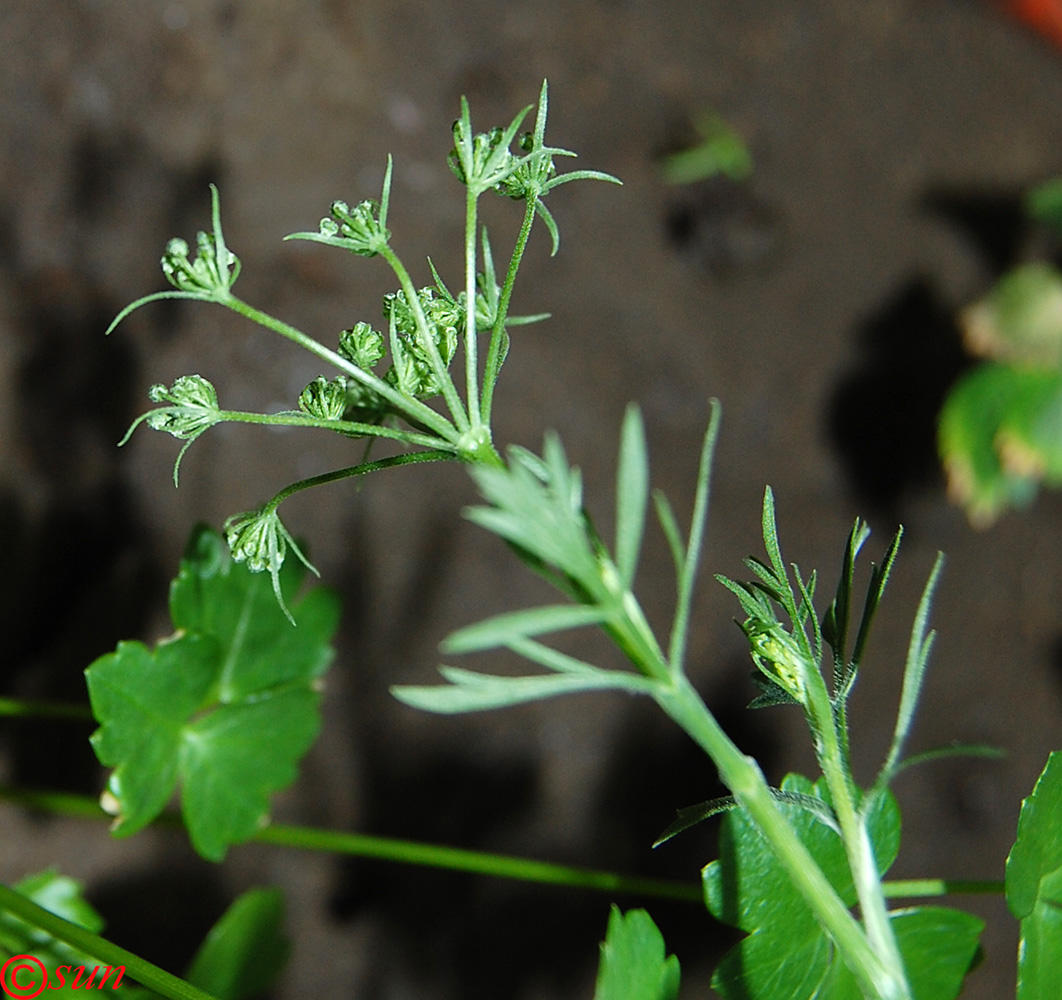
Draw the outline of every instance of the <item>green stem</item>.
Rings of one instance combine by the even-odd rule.
[[[478,333],[476,321],[476,275],[477,259],[476,242],[477,218],[477,194],[470,188],[466,188],[465,248],[465,306],[466,310],[465,327],[466,386],[469,417],[472,428],[480,426],[481,420],[478,376]]]
[[[458,431],[462,433],[469,429],[469,419],[447,367],[443,362],[434,339],[431,334],[413,282],[407,270],[393,250],[388,246],[384,246],[380,251],[397,278],[414,317],[422,344]]]
[[[938,897],[952,895],[1005,895],[1005,882],[1001,880],[912,879],[886,881],[881,884],[886,898],[917,898]]]
[[[857,810],[833,713],[833,706],[820,671],[809,667],[806,678],[807,704],[819,762],[827,781],[866,929],[868,942],[888,969],[895,991],[887,996],[910,998],[910,991],[903,962],[888,914],[877,865],[866,827],[865,816]]]
[[[437,461],[457,460],[457,456],[447,451],[424,451],[399,455],[336,470],[310,477],[291,484],[276,494],[264,507],[274,510],[283,502],[298,492],[321,485],[325,485],[356,476],[404,465]]]
[[[48,718],[83,721],[94,721],[91,709],[87,706],[73,704],[21,699],[0,698],[0,716]]]
[[[343,434],[392,439],[405,443],[419,445],[427,448],[457,450],[450,442],[431,435],[391,428],[382,425],[340,420],[332,420],[294,412],[271,414],[238,411],[220,410],[219,415],[221,422],[239,422],[263,426],[309,427],[328,430]]]
[[[211,995],[115,944],[46,910],[6,885],[0,885],[0,910],[6,911],[74,948],[112,967],[124,966],[126,975],[170,1000],[214,1000]]]
[[[460,434],[449,420],[422,402],[398,391],[383,380],[355,365],[350,361],[296,328],[242,301],[230,293],[227,298],[217,301],[250,320],[287,338],[341,370],[389,401],[396,409],[414,421],[427,427],[448,441],[456,441]]]
[[[626,892],[651,897],[703,904],[703,892],[699,884],[632,876],[543,862],[535,860],[377,836],[286,825],[271,825],[258,832],[252,841],[297,849],[311,850],[472,872],[489,876],[613,892]],[[92,797],[58,792],[36,792],[0,787],[0,799],[18,803],[26,807],[75,818],[109,822],[114,819]],[[1003,881],[976,880],[914,879],[883,883],[887,898],[918,898],[965,894],[1003,894]],[[153,824],[181,828],[183,824],[178,816],[164,813]]]
[[[255,835],[256,842],[298,849],[322,851],[439,868],[564,887],[580,888],[611,893],[624,893],[681,901],[700,902],[704,894],[698,886],[683,882],[626,875],[511,856],[384,837],[272,824]]]
[[[288,825],[274,824],[259,830],[250,841],[293,849],[316,851],[452,870],[550,885],[698,903],[703,902],[703,893],[699,885],[687,882],[627,875],[512,856],[393,838]],[[0,798],[53,813],[85,819],[113,821],[113,817],[103,811],[94,798],[64,793],[40,793],[0,787]],[[180,817],[169,812],[157,818],[152,824],[183,828]]]
[[[527,199],[524,216],[500,296],[497,313],[491,335],[485,366],[481,407],[483,422],[489,426],[491,419],[493,393],[503,359],[502,346],[505,334],[505,324],[516,276],[526,247],[535,216],[534,199]]]
[[[867,997],[895,1000],[909,996],[904,982],[897,980],[893,970],[875,952],[866,935],[779,809],[756,761],[744,755],[728,736],[685,677],[674,677],[669,687],[661,686],[654,696],[660,707],[706,751],[718,768],[720,777],[742,807],[746,809],[769,844],[791,880],[836,946]]]

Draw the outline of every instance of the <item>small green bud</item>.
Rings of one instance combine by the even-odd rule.
[[[161,259],[161,268],[168,281],[180,291],[205,298],[217,298],[227,296],[240,271],[240,261],[226,246],[221,230],[218,190],[211,184],[213,232],[198,232],[196,240],[197,253],[194,260],[189,259],[190,248],[185,240],[176,238],[170,240]]]
[[[463,119],[457,119],[453,125],[454,147],[448,155],[448,162],[451,170],[459,181],[467,186],[474,186],[484,190],[497,184],[510,172],[516,159],[505,143],[505,130],[497,126],[486,133],[475,134],[472,138],[472,156],[469,170],[462,154],[467,145],[468,133]]]
[[[298,404],[301,410],[311,416],[327,420],[342,420],[346,407],[347,391],[346,380],[341,377],[329,381],[323,376],[317,376],[300,394]]]
[[[436,297],[434,288],[426,287],[417,291],[417,299],[425,318],[431,336],[445,365],[449,365],[456,351],[458,341],[464,325],[464,317],[459,304],[447,296]],[[416,359],[427,363],[428,357],[417,328],[415,314],[406,299],[405,292],[400,291],[384,295],[383,314],[389,321],[393,318],[397,334],[402,343]]]
[[[155,402],[164,402],[170,404],[145,412],[133,422],[119,444],[124,445],[130,438],[137,427],[144,421],[155,430],[164,431],[186,442],[178,454],[174,467],[174,484],[178,485],[180,462],[191,443],[206,430],[223,419],[223,413],[218,405],[216,391],[209,381],[198,375],[179,376],[170,387],[160,384],[152,386],[149,391],[149,398]]]
[[[791,636],[776,623],[768,623],[750,618],[741,626],[750,643],[750,653],[758,669],[768,678],[780,686],[800,704],[806,704],[807,671],[814,668],[807,660]]]
[[[380,204],[373,200],[366,200],[351,208],[344,201],[338,200],[331,205],[331,219],[323,219],[320,226],[320,235],[338,243],[356,254],[369,257],[377,255],[389,242],[390,232],[380,219]]]
[[[261,509],[239,513],[226,520],[224,527],[224,533],[234,561],[244,563],[252,573],[268,572],[272,579],[274,593],[281,609],[294,626],[294,620],[283,599],[279,578],[289,545],[303,564],[319,577],[318,571],[310,564],[280,520],[275,508],[269,504]]]
[[[149,412],[144,418],[153,429],[166,432],[181,440],[193,440],[222,418],[215,389],[209,381],[197,374],[178,377],[169,388],[160,383],[149,388],[149,398],[154,402],[165,402],[171,404]]]
[[[364,371],[371,371],[385,354],[384,336],[365,322],[359,322],[349,329],[343,331],[340,336],[338,353]]]

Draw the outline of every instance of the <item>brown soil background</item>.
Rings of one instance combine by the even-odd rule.
[[[757,551],[761,490],[774,485],[785,554],[833,585],[844,536],[857,513],[871,519],[875,555],[901,520],[907,539],[854,707],[856,771],[869,781],[888,741],[911,616],[937,549],[948,559],[933,618],[939,637],[912,748],[970,740],[1007,748],[1005,762],[956,760],[920,768],[897,781],[906,834],[894,875],[1000,878],[1020,805],[1060,732],[1059,498],[1054,495],[978,534],[947,501],[933,454],[933,413],[962,363],[953,316],[1027,248],[1016,205],[1026,186],[1062,171],[1062,54],[979,3],[938,0],[542,3],[8,0],[0,13],[0,544],[5,693],[83,699],[82,669],[122,638],[165,634],[164,594],[189,528],[256,505],[291,480],[352,461],[340,441],[227,427],[203,437],[187,455],[178,493],[169,478],[177,443],[143,429],[120,453],[113,445],[146,402],[147,387],[196,370],[212,380],[230,409],[283,409],[320,369],[291,345],[209,306],[145,309],[105,342],[101,331],[123,304],[162,285],[156,262],[166,239],[207,225],[210,180],[220,184],[227,239],[243,260],[242,297],[330,342],[344,325],[379,317],[379,296],[391,286],[383,265],[280,240],[314,225],[332,199],[376,196],[387,152],[394,153],[393,242],[423,284],[426,254],[457,284],[463,199],[443,162],[460,93],[468,94],[477,128],[505,122],[550,78],[550,138],[626,186],[570,184],[549,199],[563,236],[556,259],[539,231],[526,261],[515,308],[552,311],[550,322],[518,330],[498,394],[496,440],[535,446],[554,427],[586,474],[591,505],[607,531],[616,435],[628,399],[644,407],[657,483],[686,512],[710,396],[724,405],[705,570],[741,575],[740,557]],[[712,769],[646,705],[595,696],[458,721],[416,715],[388,698],[388,684],[432,679],[440,639],[453,627],[543,598],[495,542],[458,517],[474,491],[459,468],[414,468],[298,498],[284,511],[347,606],[340,652],[328,682],[325,734],[275,812],[282,819],[690,879],[714,853],[714,831],[706,826],[653,853],[648,846],[678,807],[716,794]],[[53,863],[85,882],[116,940],[179,972],[225,903],[250,884],[279,884],[287,895],[295,955],[277,996],[589,998],[607,897],[244,846],[218,867],[197,860],[176,833],[147,833],[116,843],[101,826],[32,816],[10,805],[0,810],[5,880]],[[727,597],[704,574],[690,666],[704,695],[775,778],[812,765],[799,719],[784,710],[746,714],[749,667]],[[701,108],[715,108],[749,141],[756,167],[748,186],[667,189],[658,178],[659,155],[690,138],[690,121]],[[1,764],[5,782],[97,793],[101,779],[80,729],[4,723]],[[726,936],[696,909],[648,903],[684,965],[684,997],[701,996]],[[987,957],[964,996],[985,1000],[1011,995],[1016,934],[1001,901],[981,901]],[[662,539],[653,534],[638,582],[653,621],[666,623],[673,589]],[[487,213],[497,251],[515,233],[519,208],[499,201]]]

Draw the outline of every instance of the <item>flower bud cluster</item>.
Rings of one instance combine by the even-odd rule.
[[[417,324],[416,315],[402,290],[384,296],[383,313],[396,332],[392,347],[392,367],[385,376],[389,382],[407,395],[417,398],[428,398],[438,394],[441,390],[438,377],[431,364]],[[464,319],[459,303],[446,293],[437,293],[437,289],[426,287],[417,291],[417,300],[426,321],[428,331],[444,365],[449,367],[464,327]]]
[[[364,371],[371,371],[385,354],[385,343],[383,335],[366,322],[358,322],[351,328],[344,330],[340,336],[338,353]]]
[[[358,255],[369,257],[375,256],[387,246],[391,234],[382,221],[380,205],[374,200],[364,200],[352,208],[344,201],[338,200],[332,203],[330,216],[323,218],[319,225],[319,237],[321,241],[341,246]]]
[[[268,504],[262,508],[233,515],[225,521],[224,532],[233,560],[244,564],[252,573],[267,572],[271,575],[275,595],[286,616],[294,625],[294,620],[283,599],[280,586],[279,573],[284,563],[289,545],[302,563],[318,576],[317,570],[310,564],[280,520],[275,508]]]
[[[174,238],[169,241],[160,262],[162,271],[169,282],[180,291],[206,297],[213,297],[227,293],[239,272],[239,262],[236,256],[212,234],[201,231],[197,234],[197,252],[194,260],[189,260],[190,249],[186,241],[180,238]]]
[[[154,429],[167,432],[181,440],[194,440],[207,429],[220,421],[222,417],[214,387],[209,381],[197,374],[178,377],[169,388],[159,383],[149,389],[149,397],[154,402],[163,402],[171,404],[151,411],[142,418]]]
[[[461,153],[468,147],[468,126],[464,118],[458,118],[453,125],[454,148],[448,155],[448,162],[451,170],[461,183],[484,190],[497,186],[510,174],[517,159],[509,149],[505,130],[497,126],[488,132],[475,134],[471,140],[471,162],[470,169]]]
[[[326,420],[342,420],[346,409],[347,390],[346,380],[341,376],[329,381],[323,376],[318,376],[301,392],[298,401],[299,408],[308,415]]]

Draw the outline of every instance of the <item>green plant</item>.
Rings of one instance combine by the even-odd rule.
[[[771,490],[765,492],[761,525],[767,560],[749,559],[750,582],[718,579],[737,598],[760,693],[753,706],[790,705],[803,712],[822,773],[816,780],[792,774],[773,789],[758,765],[731,740],[685,674],[693,595],[703,547],[719,409],[714,402],[700,454],[690,525],[683,531],[666,496],[651,489],[646,435],[638,407],[628,407],[620,434],[615,493],[615,535],[608,541],[594,528],[580,475],[555,434],[547,434],[541,456],[519,446],[496,451],[491,426],[494,392],[509,345],[508,327],[542,317],[509,317],[509,299],[534,220],[541,217],[557,251],[558,229],[543,199],[554,186],[575,179],[615,180],[594,170],[558,174],[554,159],[572,153],[546,145],[547,90],[543,84],[533,130],[516,139],[528,107],[506,127],[474,134],[466,101],[455,125],[450,167],[466,189],[463,289],[455,296],[429,262],[433,284],[418,289],[393,248],[387,223],[391,170],[389,162],[380,202],[335,203],[317,231],[294,235],[388,263],[401,287],[384,300],[385,333],[362,321],[342,333],[335,350],[237,298],[231,290],[240,268],[222,233],[218,191],[212,188],[212,231],[200,234],[194,260],[182,240],[169,243],[161,265],[174,290],[148,295],[120,313],[165,297],[220,303],[309,350],[341,372],[314,379],[299,396],[299,409],[266,415],[223,410],[210,383],[196,374],[150,390],[155,408],[137,420],[184,441],[173,474],[191,441],[224,421],[315,428],[403,450],[293,483],[255,510],[230,517],[222,536],[206,528],[196,530],[169,597],[175,634],[153,647],[126,642],[87,669],[99,760],[112,771],[103,800],[123,837],[156,820],[179,785],[184,823],[197,850],[211,860],[247,839],[379,856],[567,884],[703,900],[714,915],[747,933],[716,971],[715,989],[733,1000],[803,999],[946,1000],[957,995],[976,955],[980,920],[956,910],[924,905],[890,910],[888,899],[1004,889],[1001,883],[888,883],[883,879],[899,848],[899,808],[888,787],[897,773],[920,758],[903,758],[933,640],[927,617],[942,562],[933,567],[914,621],[893,739],[878,775],[868,789],[859,787],[849,765],[848,703],[899,546],[898,533],[870,575],[861,615],[856,615],[855,566],[870,532],[858,520],[848,536],[835,595],[820,612],[814,606],[817,578],[782,560]],[[392,689],[409,706],[449,714],[497,708],[578,691],[620,691],[649,697],[710,756],[731,795],[682,810],[663,841],[713,813],[726,812],[718,859],[703,869],[701,886],[660,883],[417,844],[266,824],[270,794],[289,784],[318,727],[316,681],[328,665],[338,606],[323,588],[299,591],[306,559],[277,515],[283,500],[307,488],[415,462],[463,461],[484,500],[466,516],[505,541],[522,562],[560,592],[559,603],[510,612],[458,629],[442,645],[448,655],[505,649],[539,668],[522,676],[498,676],[444,665],[441,685]],[[1025,808],[1007,871],[1007,898],[1024,931],[1018,997],[1047,997],[1062,967],[1057,922],[1062,833],[1062,775],[1053,757]],[[613,910],[602,952],[595,1000],[661,1000],[678,995],[680,969],[646,912]],[[165,997],[201,996],[196,987],[146,966],[99,938],[96,916],[82,908],[67,912],[82,928],[44,912],[26,888],[0,890],[0,908],[33,930],[37,950],[69,945],[94,958],[131,964],[130,976]],[[635,581],[651,505],[674,562],[676,600],[668,635],[655,634],[636,596]],[[523,221],[500,286],[490,241],[478,221],[477,200],[492,189],[524,204]],[[189,980],[226,997],[248,995],[269,980],[246,981],[247,951],[235,946],[195,962]],[[276,910],[271,902],[242,904],[251,915],[231,917],[232,936],[254,952],[277,951]],[[600,628],[616,649],[606,666],[577,659],[549,641],[569,629]],[[6,791],[7,797],[61,811],[97,816],[97,806],[73,798]],[[8,703],[8,712],[61,712],[48,706]],[[450,370],[459,354],[464,362],[463,395]],[[9,951],[32,945],[21,938],[0,943]]]
[[[939,448],[952,498],[965,508],[972,524],[985,528],[1007,508],[1026,506],[1034,497],[1040,483],[1055,489],[1062,484],[1062,273],[1052,264],[1039,259],[1008,270],[988,293],[961,313],[964,342],[969,352],[982,360],[959,379],[945,400],[939,420]],[[1062,231],[1062,181],[1055,180],[1034,188],[1024,201],[1027,214],[1033,220],[1056,232]]]

